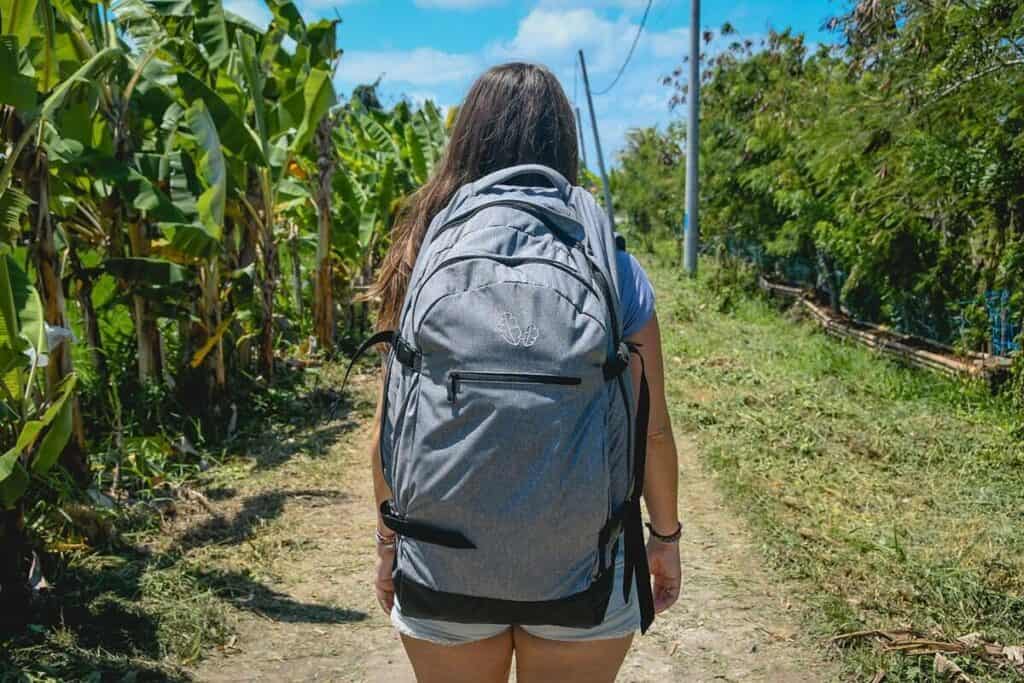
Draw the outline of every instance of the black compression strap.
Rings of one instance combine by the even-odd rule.
[[[394,330],[385,330],[376,333],[362,343],[355,352],[348,366],[343,380],[342,391],[344,391],[351,372],[358,359],[372,347],[382,343],[392,346],[395,350],[397,359],[404,365],[414,370],[419,370],[421,362],[421,355]]]
[[[389,528],[401,536],[445,547],[457,549],[475,549],[476,545],[458,531],[445,529],[409,519],[397,513],[389,500],[381,504],[380,511],[383,522]]]
[[[640,502],[643,491],[646,460],[647,434],[650,410],[650,398],[643,358],[635,348],[631,346],[631,351],[636,353],[641,362],[641,375],[636,416],[636,430],[634,446],[634,455],[633,488],[630,499],[626,503],[624,526],[624,581],[623,585],[624,597],[628,600],[635,576],[641,613],[641,632],[645,633],[654,620],[654,606],[649,567],[644,540],[642,515]]]

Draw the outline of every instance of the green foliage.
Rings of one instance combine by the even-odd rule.
[[[1024,258],[1024,100],[1024,14],[1017,3],[1000,0],[963,4],[937,4],[914,0],[861,2],[832,23],[844,45],[809,48],[802,35],[772,32],[760,43],[737,40],[706,63],[702,88],[701,225],[705,243],[741,255],[775,278],[812,284],[863,318],[890,323],[916,334],[959,343],[964,349],[985,350],[985,321],[974,314],[986,291],[1009,289],[1014,297],[1009,306],[1018,319],[1024,314]],[[622,164],[643,187],[639,206],[679,212],[679,193],[660,199],[649,170],[658,148],[677,144],[682,134],[671,127],[666,133],[638,132]],[[675,105],[686,100],[680,70],[670,79]]]
[[[359,101],[341,102],[332,78],[340,57],[335,20],[308,22],[290,0],[268,0],[273,20],[264,30],[228,12],[220,0],[119,0],[114,4],[79,1],[0,0],[0,420],[0,513],[32,533],[0,534],[0,613],[23,591],[30,552],[69,535],[102,546],[63,511],[69,506],[113,508],[161,496],[217,459],[209,450],[235,437],[254,395],[291,381],[282,357],[336,352],[309,344],[314,253],[335,266],[328,284],[340,306],[350,306],[386,245],[388,231],[404,198],[426,180],[447,137],[441,114],[434,105],[365,108]],[[330,211],[333,229],[321,240],[314,197]],[[326,125],[330,155],[313,143]]]
[[[627,132],[626,147],[620,155],[620,166],[612,171],[610,180],[617,210],[623,223],[622,231],[629,241],[631,249],[652,252],[655,241],[679,235],[685,202],[684,195],[685,159],[682,148],[683,139],[680,125],[672,124],[664,134],[655,129],[637,129]]]

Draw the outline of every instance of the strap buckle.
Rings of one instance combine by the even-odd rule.
[[[396,333],[394,340],[394,347],[397,360],[405,366],[416,371],[420,371],[422,355],[402,337]]]
[[[606,381],[610,381],[617,378],[629,367],[631,351],[629,345],[625,342],[621,342],[617,347],[615,356],[611,358],[603,365],[602,370]]]

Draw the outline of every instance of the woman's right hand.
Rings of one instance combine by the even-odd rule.
[[[374,586],[378,603],[385,612],[390,614],[394,603],[394,583],[392,574],[395,560],[396,546],[377,543],[377,556],[378,556]]]
[[[653,581],[653,592],[655,612],[660,613],[672,606],[677,600],[680,594],[682,580],[679,541],[666,543],[652,537],[648,541],[646,550],[651,574]]]

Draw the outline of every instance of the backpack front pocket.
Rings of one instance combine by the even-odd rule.
[[[496,372],[466,371],[453,371],[448,374],[447,387],[447,399],[449,403],[455,403],[458,396],[460,385],[466,383],[521,385],[576,386],[581,385],[582,379],[578,377],[549,374]]]

